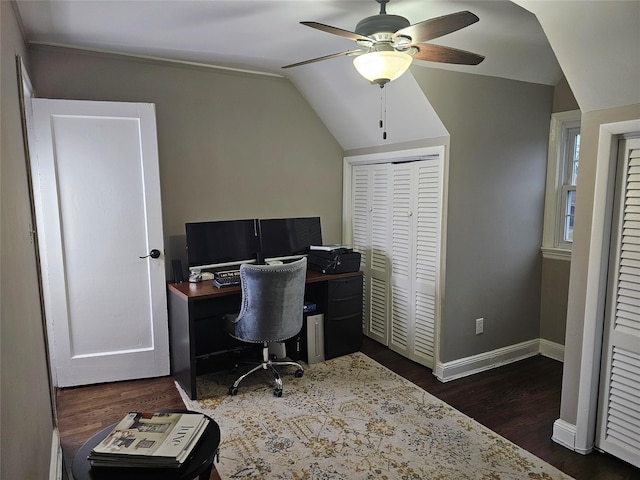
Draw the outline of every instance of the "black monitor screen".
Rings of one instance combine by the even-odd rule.
[[[273,258],[299,255],[308,253],[308,247],[311,245],[322,245],[322,239],[320,217],[304,217],[302,218],[291,218],[259,220],[262,252],[264,258]]]
[[[204,266],[238,262],[256,259],[259,248],[259,241],[254,219],[246,220],[220,221],[189,223],[185,224],[186,233],[187,257],[189,267]]]

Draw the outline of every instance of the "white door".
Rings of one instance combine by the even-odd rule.
[[[355,165],[352,172],[352,240],[354,249],[361,253],[361,268],[364,273],[364,300],[363,311],[364,333],[384,345],[388,345],[388,316],[389,250],[390,172],[391,164]]]
[[[437,308],[437,298],[438,274],[440,266],[440,241],[442,229],[441,222],[441,206],[442,180],[440,174],[440,158],[415,162],[417,188],[414,206],[415,210],[415,237],[414,282],[412,294],[415,321],[413,343],[413,352],[417,361],[432,368],[434,367],[434,356],[436,319],[438,315]]]
[[[616,201],[612,234],[609,283],[602,355],[602,365],[596,445],[600,449],[640,468],[640,139],[630,139],[623,143],[620,150],[621,160],[618,165],[618,178],[616,186]]]
[[[30,139],[36,214],[40,247],[47,325],[54,385],[61,387],[167,375],[169,371],[168,331],[158,157],[154,105],[146,104],[32,99],[34,139]],[[156,259],[148,255],[153,249],[161,254]]]
[[[437,300],[437,282],[439,267],[441,224],[440,208],[441,184],[439,158],[393,165],[392,177],[391,224],[391,315],[389,345],[390,349],[433,369],[434,361],[435,327]]]

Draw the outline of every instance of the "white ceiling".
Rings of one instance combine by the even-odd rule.
[[[379,4],[373,0],[207,0],[120,1],[116,0],[55,0],[49,1],[17,0],[28,41],[157,57],[287,75],[296,70],[281,70],[283,65],[356,48],[350,40],[300,25],[300,21],[314,21],[353,31],[358,21],[379,12]],[[561,71],[542,29],[533,14],[507,0],[390,0],[386,13],[404,16],[412,23],[464,10],[470,10],[481,18],[478,23],[438,39],[434,42],[486,55],[486,60],[477,67],[457,67],[463,71],[553,85],[561,78]],[[442,66],[428,62],[418,62],[423,65]]]
[[[25,35],[29,42],[57,45],[196,63],[288,77],[308,101],[344,150],[406,142],[445,135],[446,130],[409,72],[386,87],[388,140],[383,140],[378,125],[380,114],[380,90],[359,77],[351,64],[351,57],[342,57],[284,70],[283,65],[353,49],[353,41],[301,25],[299,21],[315,21],[353,32],[359,19],[379,13],[379,5],[372,0],[48,0],[16,0]],[[467,28],[439,38],[432,42],[482,54],[487,58],[479,66],[454,66],[415,60],[413,65],[453,70],[554,86],[565,75],[583,112],[640,102],[640,0],[389,0],[386,13],[404,16],[412,23],[464,10],[474,12],[481,20]]]
[[[630,105],[640,104],[640,0],[608,0],[568,1],[512,0],[536,15],[562,66],[563,71],[582,111],[586,112]]]

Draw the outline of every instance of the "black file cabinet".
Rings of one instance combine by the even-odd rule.
[[[359,351],[362,345],[363,284],[362,275],[353,277],[331,280],[327,282],[327,295],[325,307],[324,327],[325,345],[325,359],[329,359]]]

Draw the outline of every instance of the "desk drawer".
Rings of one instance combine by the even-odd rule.
[[[363,306],[362,301],[362,276],[358,277],[329,281],[328,290],[328,295],[326,308],[326,312],[329,318],[342,317],[357,314],[361,315]]]
[[[363,275],[338,279],[333,279],[328,281],[328,286],[329,298],[340,298],[359,295],[362,295],[363,279]]]
[[[329,359],[359,351],[362,345],[362,311],[345,316],[329,318],[325,318],[324,328],[325,338],[325,358]]]
[[[331,317],[340,317],[357,313],[362,313],[362,296],[345,298],[333,300],[328,302],[326,312]]]

